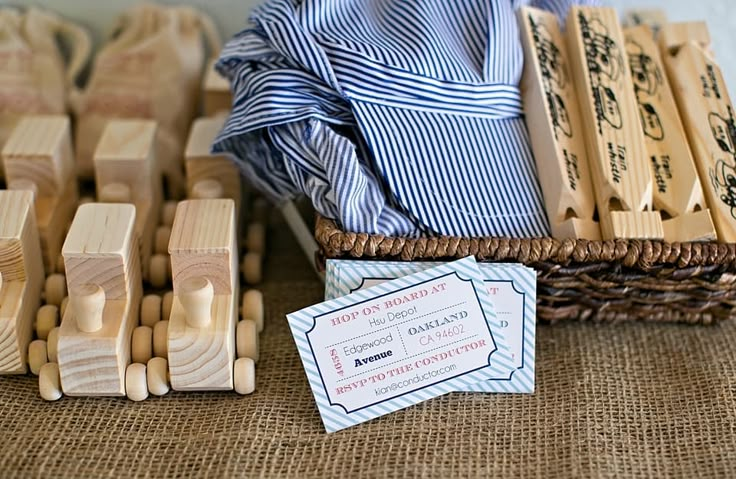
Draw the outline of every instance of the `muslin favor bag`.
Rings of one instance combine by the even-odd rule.
[[[221,46],[219,35],[208,17],[191,7],[170,7],[148,4],[141,4],[131,9],[120,17],[111,39],[97,54],[88,86],[72,103],[77,117],[76,143],[78,174],[83,177],[93,177],[93,154],[107,120],[111,118],[143,118],[156,120],[158,124],[157,155],[159,166],[167,180],[170,194],[175,197],[180,196],[184,190],[182,155],[188,128],[196,112],[201,78],[205,60],[205,38],[213,54],[218,54]]]
[[[75,80],[89,58],[91,47],[89,36],[84,29],[65,20],[50,12],[34,8],[23,11],[9,7],[0,9],[0,146],[4,144],[20,116],[24,114],[62,114],[66,112],[68,97],[76,87]],[[69,60],[65,62],[60,40],[64,40],[69,49]]]

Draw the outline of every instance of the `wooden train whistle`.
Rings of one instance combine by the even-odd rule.
[[[44,273],[39,235],[35,217],[33,192],[20,191],[0,191],[0,374],[21,374],[27,371],[27,358],[33,332],[33,322],[40,303],[42,286],[44,282]]]
[[[608,8],[586,7],[572,7],[567,22],[567,43],[583,121],[589,127],[585,130],[587,147],[603,239],[625,238],[640,239],[663,239],[664,233],[661,218],[658,212],[652,211],[653,180],[650,166],[645,162],[646,150],[644,138],[638,119],[638,109],[631,83],[631,75],[626,62],[624,41],[615,10]]]
[[[635,96],[638,103],[640,122],[645,138],[647,155],[654,179],[653,199],[654,207],[662,213],[665,241],[676,242],[715,240],[716,232],[703,193],[689,145],[653,34],[649,27],[643,25],[623,30]]]
[[[35,213],[40,235],[45,269],[49,274],[55,272],[66,229],[74,214],[78,199],[78,191],[74,169],[74,155],[71,142],[70,121],[66,115],[34,115],[22,117],[3,148],[2,155],[9,188],[33,190],[35,197]]]
[[[703,22],[670,24],[663,27],[659,34],[660,49],[689,141],[718,237],[721,242],[736,242],[736,121],[733,108],[721,71],[709,49],[710,40],[707,28]]]
[[[526,61],[521,85],[526,121],[537,166],[553,236],[560,239],[571,238],[600,239],[600,226],[593,220],[595,202],[579,110],[568,62],[567,50],[555,14],[538,9],[526,7],[519,9],[518,16]]]
[[[128,204],[113,204],[91,203],[79,207],[63,247],[63,254],[70,297],[58,334],[57,356],[62,389],[64,394],[72,396],[122,396],[126,395],[125,372],[131,358],[131,335],[138,322],[142,290],[138,242],[135,233],[135,206]]]

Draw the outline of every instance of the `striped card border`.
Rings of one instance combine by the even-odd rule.
[[[536,271],[518,263],[477,263],[486,284],[501,283],[510,283],[515,292],[523,296],[521,366],[500,377],[465,386],[457,392],[522,393],[533,393],[535,389],[535,346],[536,324]],[[390,280],[434,267],[442,263],[432,262],[411,262],[356,260],[328,260],[326,267],[325,299],[332,299],[349,294],[361,287],[365,280]],[[492,328],[494,339],[503,338],[502,333],[496,331],[500,328]]]
[[[410,392],[393,397],[349,413],[342,406],[332,405],[325,389],[307,334],[315,325],[315,317],[375,298],[382,295],[390,294],[426,281],[451,273],[456,273],[462,279],[472,281],[474,289],[489,325],[496,321],[496,314],[475,259],[471,256],[454,262],[437,265],[435,268],[425,269],[379,285],[321,303],[287,315],[288,322],[325,427],[328,432],[334,432],[410,406],[418,403],[453,391],[464,390],[477,383],[508,372],[514,368],[511,354],[506,346],[500,346],[498,338],[491,332],[495,347],[491,355],[490,365]]]

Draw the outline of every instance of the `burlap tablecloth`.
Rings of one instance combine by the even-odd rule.
[[[568,324],[539,327],[537,345],[537,392],[533,395],[451,394],[332,435],[325,434],[285,319],[285,314],[322,300],[323,289],[282,224],[271,235],[273,242],[263,290],[267,309],[266,328],[261,338],[261,359],[257,367],[257,392],[245,398],[232,393],[177,393],[135,404],[124,399],[67,398],[51,405],[39,399],[35,377],[0,377],[0,477],[152,477],[167,476],[330,477],[472,477],[476,476],[607,477],[643,476],[724,477],[736,475],[736,322],[711,327],[642,324]]]

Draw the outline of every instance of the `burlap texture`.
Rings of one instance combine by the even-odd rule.
[[[245,398],[232,393],[177,393],[135,404],[124,399],[64,398],[57,403],[47,404],[38,397],[36,381],[32,377],[0,378],[0,477],[157,477],[161,476],[330,477],[480,477],[729,477],[736,471],[736,323],[729,321],[710,327],[639,323],[603,324],[573,323],[538,327],[536,395],[451,394],[332,435],[325,434],[290,334],[284,314],[322,300],[322,288],[289,235],[280,225],[271,237],[274,241],[263,288],[267,309],[267,325],[261,339],[261,360],[257,367],[257,393]]]

